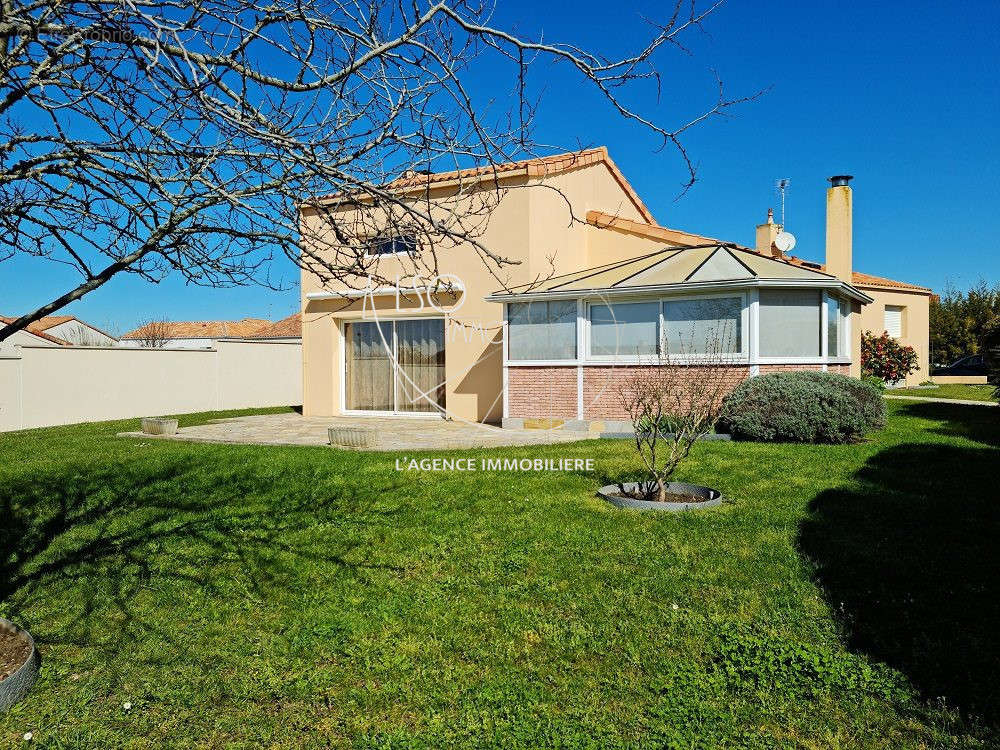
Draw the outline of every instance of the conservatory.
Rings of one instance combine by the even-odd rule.
[[[723,362],[732,371],[732,385],[763,372],[803,369],[850,373],[853,360],[851,329],[862,306],[872,300],[863,292],[839,279],[802,264],[771,258],[731,245],[714,244],[697,247],[667,249],[637,258],[550,278],[540,283],[493,294],[486,299],[505,304],[504,376],[504,419],[511,423],[522,419],[624,420],[618,400],[618,386],[634,367],[663,366],[690,367],[694,378],[698,363]]]

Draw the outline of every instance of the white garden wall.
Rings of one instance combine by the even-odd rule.
[[[300,342],[258,342],[234,340],[217,342],[214,348],[200,350],[22,346],[0,353],[0,431],[123,418],[254,407],[302,404],[302,355]]]

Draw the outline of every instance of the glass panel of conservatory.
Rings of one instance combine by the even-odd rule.
[[[741,352],[741,320],[743,301],[742,297],[724,297],[720,298],[702,298],[679,300],[665,300],[663,304],[664,342],[666,352],[673,355],[724,353],[728,354]]]
[[[762,289],[759,294],[759,354],[765,357],[818,357],[821,352],[821,292],[803,291],[768,290]]]
[[[842,303],[838,300],[829,296],[827,299],[827,355],[830,357],[838,357],[842,355],[843,348],[842,333],[844,327],[842,313]]]
[[[559,360],[576,358],[576,338],[577,304],[575,300],[565,301],[537,301],[525,303],[513,303],[508,305],[508,358],[512,360]]]
[[[654,355],[657,351],[657,336],[659,317],[659,302],[590,305],[590,353],[596,356],[631,356]]]

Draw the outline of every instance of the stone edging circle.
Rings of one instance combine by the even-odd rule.
[[[597,495],[620,508],[627,508],[671,512],[702,509],[721,505],[724,499],[721,493],[717,490],[703,486],[677,482],[668,482],[668,490],[672,492],[711,497],[711,499],[702,502],[692,503],[663,503],[623,497],[617,494],[621,491],[617,484],[607,485],[598,490]],[[634,490],[639,486],[638,482],[622,483],[627,490]]]
[[[0,682],[0,712],[5,711],[25,697],[36,681],[39,671],[40,660],[38,652],[30,633],[4,618],[0,618],[0,628],[12,630],[24,635],[27,639],[31,650],[28,659],[11,675]]]

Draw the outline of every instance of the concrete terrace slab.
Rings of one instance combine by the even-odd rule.
[[[297,414],[275,414],[246,416],[213,420],[207,424],[182,428],[173,436],[157,436],[136,432],[118,433],[124,437],[138,437],[144,439],[238,444],[324,446],[329,444],[327,430],[331,427],[366,427],[378,430],[378,445],[366,450],[385,451],[412,451],[552,444],[583,440],[598,436],[581,430],[551,429],[521,429],[503,428],[432,418],[386,417],[304,417]]]

